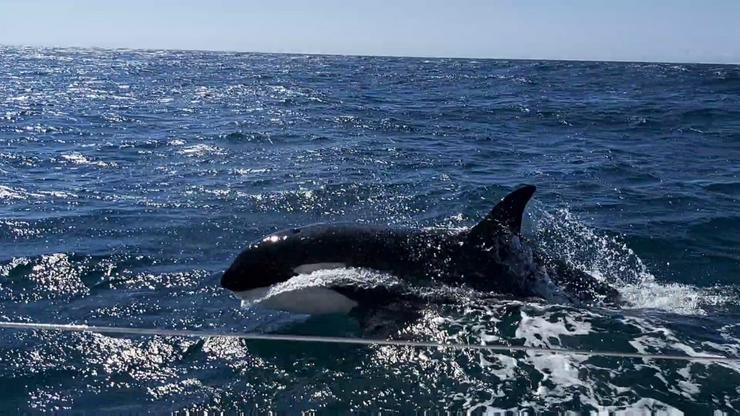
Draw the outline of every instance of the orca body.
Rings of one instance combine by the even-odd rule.
[[[454,286],[463,285],[481,291],[508,294],[521,297],[539,297],[558,302],[585,303],[617,303],[620,295],[614,288],[539,251],[520,235],[523,210],[536,189],[529,185],[518,189],[508,195],[477,225],[469,230],[454,233],[440,230],[403,229],[349,224],[314,225],[277,232],[246,248],[223,275],[221,285],[245,299],[253,299],[264,295],[270,288],[299,274],[325,269],[346,268],[365,268],[390,273],[404,280],[417,279],[428,280]],[[268,308],[300,313],[318,314],[327,313],[345,313],[375,304],[387,304],[389,293],[384,289],[367,290],[352,286],[332,286],[281,293],[261,304]]]

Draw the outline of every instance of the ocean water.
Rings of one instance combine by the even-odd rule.
[[[343,316],[310,317],[247,307],[217,284],[221,273],[248,243],[279,229],[311,223],[340,221],[460,229],[473,225],[508,191],[524,182],[539,186],[525,218],[524,234],[546,250],[618,286],[628,304],[620,308],[582,308],[531,299],[494,298],[463,288],[438,288],[454,295],[458,303],[424,306],[420,320],[388,324],[395,338],[426,341],[505,344],[676,354],[740,354],[740,67],[712,65],[392,58],[234,53],[1,47],[0,52],[0,320],[345,336],[362,333],[354,319]],[[703,414],[740,412],[740,365],[541,354],[258,342],[222,338],[192,339],[163,336],[123,336],[0,329],[0,413],[79,411],[121,413],[220,410],[294,413],[304,409],[330,413],[490,412],[523,409],[546,413],[566,411],[622,411]],[[298,276],[292,285],[320,285],[337,278],[386,283],[398,279],[369,270],[343,270]]]

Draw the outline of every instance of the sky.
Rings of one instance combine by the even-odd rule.
[[[342,0],[178,0],[0,0],[0,44],[13,45],[101,47],[109,48],[184,49],[335,54],[450,57],[596,60],[740,63],[740,0],[687,1],[683,0],[521,0],[517,1],[477,0],[369,0],[364,1]]]

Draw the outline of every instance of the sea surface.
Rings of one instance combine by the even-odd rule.
[[[621,308],[585,307],[483,294],[464,288],[439,287],[457,298],[456,303],[424,305],[420,320],[388,324],[394,339],[687,355],[714,354],[740,357],[740,67],[715,65],[402,58],[200,52],[0,47],[0,321],[14,321],[360,337],[358,322],[347,316],[303,316],[246,306],[217,284],[223,271],[246,245],[275,230],[319,222],[349,222],[457,229],[473,226],[505,193],[526,182],[539,187],[525,217],[524,235],[547,251],[617,286],[628,303]],[[107,414],[209,410],[292,413],[304,410],[334,413],[490,412],[523,409],[545,414],[565,411],[736,414],[740,411],[740,363],[718,364],[577,355],[252,341],[218,337],[131,336],[0,329],[0,414],[74,411]],[[385,284],[398,279],[375,271],[351,269],[297,276],[293,286],[319,286],[337,277]]]

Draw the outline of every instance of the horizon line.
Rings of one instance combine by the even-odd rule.
[[[0,42],[0,47],[21,48],[100,50],[115,51],[119,50],[134,51],[159,51],[182,52],[202,52],[248,54],[324,56],[337,57],[397,58],[416,59],[432,59],[439,60],[443,59],[462,60],[519,61],[571,62],[590,63],[662,64],[740,66],[740,60],[736,62],[701,61],[682,61],[658,60],[654,61],[621,59],[606,59],[602,60],[594,59],[568,58],[535,58],[513,57],[489,57],[455,56],[411,55],[377,54],[351,53],[311,52],[261,51],[253,50],[249,51],[245,50],[183,48],[163,47],[127,47],[64,45],[16,44],[8,44]]]

